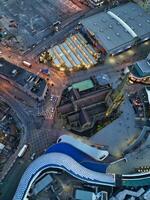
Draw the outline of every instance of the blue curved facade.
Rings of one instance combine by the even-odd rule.
[[[23,175],[21,179],[15,194],[13,200],[23,200],[27,197],[30,190],[31,186],[36,179],[44,170],[49,169],[61,169],[65,171],[69,174],[78,179],[84,182],[91,183],[89,184],[103,185],[115,187],[116,186],[116,182],[115,175],[111,174],[107,174],[106,172],[108,165],[107,163],[102,163],[93,159],[93,158],[88,155],[80,150],[69,144],[65,143],[57,143],[49,148],[46,152],[46,153],[41,156],[32,162],[26,170]],[[134,175],[126,175],[122,176],[123,185],[128,185],[132,182],[134,181],[138,181],[142,179],[146,179],[150,175],[148,174],[144,175],[140,175],[140,173],[137,178],[135,173]],[[147,176],[145,177],[140,177],[142,176]]]
[[[97,172],[106,173],[106,170],[108,166],[108,164],[103,163],[99,163],[101,162],[95,160],[89,156],[78,149],[77,149],[71,145],[66,143],[60,143],[56,144],[52,146],[48,149],[46,153],[56,152],[58,153],[62,153],[67,155],[71,157],[76,161],[82,165],[83,166],[89,169]]]
[[[116,185],[115,176],[110,174],[106,174],[106,171],[108,164],[98,162],[88,155],[77,149],[71,145],[66,143],[59,143],[50,147],[46,152],[46,153],[41,156],[32,162],[26,170],[23,175],[21,179],[15,194],[13,200],[22,200],[26,198],[31,186],[36,179],[39,175],[40,173],[46,169],[52,169],[56,168],[61,169],[65,171],[69,174],[76,178],[85,182],[93,184],[102,185],[114,186]]]

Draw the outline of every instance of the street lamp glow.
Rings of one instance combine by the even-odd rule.
[[[148,46],[150,43],[150,41],[147,41],[143,43],[145,44],[143,45]]]
[[[116,62],[116,61],[115,57],[110,57],[108,61],[110,64],[115,64]]]
[[[127,51],[127,54],[131,56],[133,56],[135,53],[136,52],[132,49],[131,49]]]

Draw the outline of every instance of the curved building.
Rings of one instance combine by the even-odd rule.
[[[106,174],[107,164],[101,163],[95,160],[76,148],[66,143],[59,143],[55,145],[54,145],[48,149],[48,151],[43,155],[38,158],[34,161],[32,162],[23,175],[21,179],[15,194],[13,200],[22,200],[27,198],[30,189],[33,182],[34,182],[41,172],[47,169],[55,169],[53,168],[61,169],[65,171],[76,178],[88,183],[100,185],[116,186],[115,176],[111,174]]]
[[[74,141],[77,143],[77,148],[69,142],[68,144],[66,139],[61,136],[61,143],[58,138],[59,143],[53,145],[48,149],[46,153],[35,160],[29,166],[24,173],[21,179],[15,194],[12,200],[23,200],[28,199],[29,192],[33,183],[36,179],[44,170],[49,169],[59,169],[63,170],[74,177],[82,181],[90,184],[99,185],[104,185],[114,187],[118,185],[118,182],[124,186],[141,186],[141,184],[150,183],[150,173],[143,173],[127,175],[122,175],[119,179],[113,174],[107,173],[107,169],[110,164],[99,161],[92,156],[91,156],[89,152],[90,148],[86,152],[81,150],[85,148],[78,144],[78,140]]]

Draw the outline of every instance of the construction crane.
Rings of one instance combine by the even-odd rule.
[[[112,101],[107,110],[105,116],[106,114],[106,117],[110,116],[119,106],[123,101],[124,99],[124,91],[128,78],[129,73],[127,73],[123,79],[122,81],[111,95],[111,99]]]

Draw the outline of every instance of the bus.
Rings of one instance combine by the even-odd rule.
[[[26,143],[21,149],[18,154],[18,157],[21,158],[25,153],[28,147],[28,145]]]
[[[32,64],[26,61],[24,61],[22,62],[25,67],[31,68]]]

